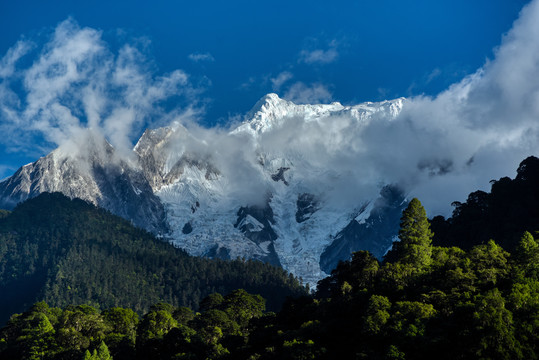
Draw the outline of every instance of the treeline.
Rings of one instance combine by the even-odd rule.
[[[466,251],[456,247],[438,247],[432,245],[432,233],[423,208],[417,199],[413,199],[403,214],[398,242],[382,263],[365,250],[354,253],[350,261],[340,263],[328,278],[320,281],[315,294],[288,300],[278,314],[264,312],[264,299],[239,289],[226,296],[212,294],[202,301],[198,312],[161,303],[155,305],[141,319],[133,310],[114,308],[100,312],[88,306],[68,307],[62,310],[39,303],[25,313],[13,316],[5,328],[0,330],[0,358],[41,359],[173,359],[478,359],[537,359],[539,354],[539,244],[529,232],[525,232],[511,255],[493,241],[473,247]]]
[[[530,233],[525,232],[512,254],[508,253],[493,241],[477,245],[466,251],[456,247],[438,247],[430,245],[432,236],[424,211],[417,200],[412,200],[401,221],[400,241],[381,264],[371,254],[361,251],[354,254],[351,261],[340,264],[330,277],[320,282],[316,296],[287,304],[278,317],[277,327],[285,334],[290,334],[282,341],[295,344],[295,350],[302,358],[351,359],[537,359],[539,354],[539,245]]]
[[[73,304],[87,304],[101,309],[120,306],[130,308],[140,314],[147,312],[152,304],[166,302],[176,306],[198,307],[200,300],[214,292],[227,293],[239,288],[264,295],[268,302],[268,308],[275,310],[280,308],[286,296],[305,294],[306,290],[298,280],[280,268],[256,261],[235,260],[229,261],[192,257],[168,243],[154,238],[151,234],[132,226],[129,222],[80,200],[71,200],[59,193],[49,194],[45,193],[21,204],[10,213],[0,213],[0,324],[5,323],[11,314],[23,311],[37,301],[45,301],[52,306],[63,307]]]
[[[264,299],[241,290],[218,291],[228,295],[211,294],[190,309],[157,301],[143,317],[131,305],[130,309],[101,306],[102,311],[88,305],[52,307],[40,302],[21,315],[14,315],[0,333],[0,359],[148,359],[473,359],[539,359],[539,244],[533,219],[524,219],[535,212],[520,212],[519,225],[505,224],[488,225],[485,229],[508,229],[509,238],[502,238],[499,232],[495,241],[478,236],[469,240],[464,248],[433,244],[433,237],[449,242],[458,232],[449,228],[472,222],[464,210],[469,204],[458,204],[453,219],[443,220],[449,233],[434,235],[420,201],[414,198],[402,214],[398,241],[381,262],[365,251],[354,252],[350,261],[341,262],[329,277],[319,282],[315,293],[288,299],[278,313],[265,312]],[[539,177],[531,176],[539,166],[539,161],[529,157],[519,168],[516,181],[529,189],[539,185]],[[492,215],[517,206],[495,201],[487,193],[486,209],[475,219],[481,222],[486,213]],[[504,197],[511,198],[510,192],[520,190],[507,182]],[[518,239],[513,235],[523,223]],[[505,243],[509,252],[497,243]],[[13,236],[21,235],[6,231]]]
[[[539,158],[531,156],[521,162],[517,170],[517,174],[515,178],[504,177],[498,180],[491,180],[491,192],[477,191],[470,194],[465,202],[453,202],[454,210],[452,216],[448,219],[439,216],[432,219],[432,228],[435,234],[433,241],[435,245],[446,246],[457,246],[467,250],[478,244],[483,244],[492,239],[509,251],[513,250],[518,243],[523,231],[533,232],[539,229]]]
[[[242,290],[237,290],[224,297],[217,293],[209,296],[201,303],[200,312],[195,314],[191,309],[184,307],[177,307],[164,303],[155,304],[141,319],[134,310],[116,307],[101,311],[88,305],[70,306],[63,309],[50,307],[44,302],[36,303],[29,311],[12,317],[5,328],[0,330],[0,359],[97,359],[101,360],[116,359],[210,359],[230,356],[229,348],[237,351],[245,345],[252,330],[251,325],[253,320],[263,318],[265,309],[265,300],[259,295],[252,295]]]

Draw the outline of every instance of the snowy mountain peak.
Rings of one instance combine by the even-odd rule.
[[[330,104],[309,104],[299,105],[287,100],[280,98],[276,93],[271,93],[264,96],[260,99],[246,116],[247,120],[230,133],[248,133],[255,137],[272,129],[281,127],[288,120],[294,118],[307,122],[311,121],[315,121],[332,116],[347,116],[359,121],[369,121],[375,118],[377,113],[385,118],[392,119],[399,115],[405,102],[405,98],[401,98],[379,102],[366,102],[358,105],[350,106],[345,106],[338,102],[333,102]]]
[[[390,245],[402,210],[401,195],[398,190],[383,192],[384,179],[380,179],[380,186],[356,187],[355,179],[361,178],[361,164],[339,161],[356,151],[358,135],[371,122],[387,122],[396,120],[406,102],[404,98],[374,103],[368,102],[352,106],[334,102],[330,104],[295,104],[274,94],[268,94],[261,98],[237,128],[227,133],[173,123],[169,126],[145,131],[130,154],[119,153],[101,134],[88,130],[35,163],[24,166],[14,175],[0,183],[0,207],[13,207],[17,203],[45,191],[58,191],[70,196],[85,199],[169,240],[193,255],[227,258],[239,257],[257,259],[281,266],[312,284],[326,276],[339,261],[347,258],[352,251],[365,249],[380,257]],[[353,196],[349,196],[346,189],[353,189]]]
[[[264,106],[269,107],[277,105],[283,103],[288,103],[289,101],[282,99],[275,93],[269,93],[265,95],[253,106],[253,109],[259,108],[263,108]]]
[[[270,129],[275,125],[278,125],[279,121],[288,116],[293,112],[296,106],[295,104],[289,101],[282,99],[275,93],[271,93],[262,97],[253,107],[245,117],[246,121],[231,133],[237,133],[246,132],[255,136]]]

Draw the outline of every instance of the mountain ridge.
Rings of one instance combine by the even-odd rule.
[[[279,264],[312,285],[324,277],[338,261],[347,259],[351,255],[339,250],[333,255],[330,245],[338,238],[343,247],[359,251],[358,244],[370,244],[368,249],[381,256],[391,243],[392,236],[377,240],[374,249],[371,240],[357,242],[355,233],[344,236],[342,230],[353,224],[362,208],[363,221],[368,220],[373,207],[364,207],[382,197],[381,193],[384,183],[358,192],[354,201],[348,199],[343,203],[334,195],[353,177],[346,166],[335,169],[322,158],[335,155],[324,152],[314,157],[301,145],[313,131],[330,150],[339,145],[338,137],[346,133],[346,127],[360,128],[371,121],[393,121],[404,107],[405,99],[345,106],[338,103],[314,105],[298,105],[268,93],[253,107],[242,124],[228,131],[216,141],[211,130],[189,129],[178,123],[162,128],[146,130],[128,155],[118,153],[102,136],[89,130],[80,142],[87,145],[87,150],[71,142],[70,147],[62,146],[43,158],[18,170],[16,174],[0,183],[0,207],[12,208],[16,203],[34,196],[43,191],[59,191],[71,197],[81,198],[121,216],[184,249],[192,255],[229,258],[248,258]],[[329,259],[322,270],[320,264],[323,251]],[[383,233],[397,232],[397,221],[388,228]],[[308,211],[300,205],[306,199],[312,205]],[[297,133],[301,138],[290,138]]]

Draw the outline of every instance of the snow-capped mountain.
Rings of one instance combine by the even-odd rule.
[[[72,198],[80,198],[107,209],[113,213],[130,220],[134,223],[156,234],[168,233],[168,228],[163,207],[158,197],[154,195],[143,173],[126,161],[119,158],[114,149],[103,137],[96,133],[90,131],[81,138],[76,139],[77,145],[76,150],[68,146],[56,149],[46,156],[33,163],[23,166],[13,175],[0,183],[0,208],[13,208],[17,203],[33,197],[43,192],[60,192]]]
[[[380,258],[390,246],[397,229],[401,212],[406,203],[404,193],[394,184],[385,184],[383,179],[376,179],[377,186],[360,191],[351,199],[342,200],[336,195],[355,175],[347,169],[348,164],[335,165],[346,152],[342,145],[357,131],[374,121],[389,122],[397,117],[405,103],[404,99],[348,106],[337,103],[326,105],[297,105],[270,93],[259,101],[241,124],[227,131],[184,127],[177,123],[167,127],[145,131],[135,146],[132,154],[120,155],[104,139],[91,131],[76,142],[79,150],[69,152],[64,146],[33,163],[25,166],[0,184],[0,206],[9,208],[21,201],[45,191],[59,191],[69,196],[82,198],[105,208],[165,238],[194,255],[227,258],[254,258],[280,265],[311,284],[324,277],[342,260],[347,259],[354,250],[367,249]]]

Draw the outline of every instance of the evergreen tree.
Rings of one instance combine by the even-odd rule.
[[[145,232],[132,226],[129,222],[76,198],[72,200],[59,193],[49,194],[45,193],[21,204],[5,217],[0,216],[0,294],[10,294],[0,297],[0,325],[4,325],[12,313],[21,312],[37,301],[45,301],[56,307],[64,307],[70,304],[87,304],[100,308],[127,306],[140,315],[148,311],[150,305],[163,301],[175,306],[181,305],[196,309],[201,299],[213,292],[228,293],[240,287],[268,298],[268,309],[278,310],[288,295],[306,294],[306,290],[297,279],[282,269],[254,260],[214,260],[189,256],[184,251]],[[124,319],[130,327],[132,314],[111,313],[112,318],[128,316]],[[112,352],[121,339],[106,342]]]
[[[514,252],[514,257],[522,271],[523,271],[523,275],[537,279],[539,279],[539,245],[532,235],[527,230],[522,236],[520,241]]]
[[[394,243],[392,251],[388,255],[386,259],[412,265],[418,268],[422,268],[430,265],[432,258],[432,240],[433,234],[430,229],[430,225],[427,218],[425,209],[417,198],[413,198],[410,202],[408,206],[403,212],[401,219],[399,234],[398,234],[400,241]]]
[[[101,342],[97,349],[94,349],[92,353],[91,354],[89,350],[86,350],[84,356],[83,360],[112,360],[109,350],[107,346],[104,342]]]

